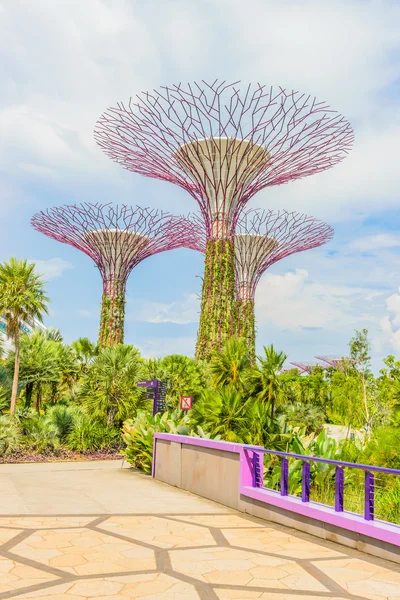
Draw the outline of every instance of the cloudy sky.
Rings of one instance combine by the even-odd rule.
[[[93,140],[93,129],[98,116],[109,106],[136,93],[163,85],[200,79],[257,82],[300,90],[327,101],[350,120],[355,130],[355,147],[342,164],[324,173],[259,193],[251,202],[252,207],[293,209],[327,220],[335,229],[335,239],[327,246],[287,258],[271,268],[262,279],[257,292],[258,350],[270,342],[289,354],[289,360],[311,360],[317,354],[346,354],[348,341],[355,328],[369,328],[375,367],[379,368],[379,359],[389,353],[400,354],[400,27],[400,4],[395,0],[245,0],[34,0],[0,0],[0,216],[1,220],[0,261],[14,255],[35,261],[47,280],[52,303],[46,323],[60,328],[67,342],[84,335],[96,340],[101,292],[100,275],[89,258],[74,249],[43,236],[30,228],[30,217],[39,210],[54,205],[90,201],[140,204],[181,213],[196,210],[195,202],[187,193],[173,185],[126,172],[103,155]],[[193,355],[198,320],[200,284],[203,264],[201,255],[185,249],[153,256],[134,270],[128,282],[126,341],[137,345],[148,356],[177,352]]]

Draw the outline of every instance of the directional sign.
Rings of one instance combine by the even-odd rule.
[[[138,381],[137,386],[144,387],[148,387],[153,386],[153,387],[157,385],[157,380],[151,380],[149,381],[145,381],[139,382]]]
[[[192,408],[193,402],[193,397],[189,396],[183,396],[181,397],[180,406],[181,410],[189,410]]]
[[[146,393],[145,396],[146,399],[153,399],[154,397],[154,393]]]

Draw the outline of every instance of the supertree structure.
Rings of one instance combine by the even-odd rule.
[[[255,319],[254,302],[256,290],[261,277],[268,268],[273,264],[292,254],[318,247],[330,241],[333,236],[333,229],[325,223],[315,218],[295,212],[251,209],[242,213],[237,221],[235,231],[232,236],[234,251],[237,327],[235,333],[247,340],[250,353],[254,359],[255,353]],[[190,218],[197,233],[188,238],[192,248],[205,252],[206,247],[207,235],[200,219],[194,216]]]
[[[180,247],[190,238],[190,222],[182,217],[176,217],[158,210],[123,205],[115,206],[111,204],[84,203],[80,205],[66,205],[41,211],[32,217],[31,224],[38,231],[56,240],[70,245],[85,253],[94,261],[102,276],[103,288],[99,335],[99,343],[101,347],[122,343],[124,339],[125,302],[126,282],[133,268],[145,259],[160,252]]]
[[[318,366],[322,366],[315,362],[306,361],[302,361],[304,362],[292,362],[290,363],[300,370],[300,374],[302,374],[306,373],[311,374],[314,368]]]
[[[265,187],[281,184],[328,169],[343,159],[354,141],[352,128],[342,116],[311,96],[295,91],[261,85],[240,87],[239,82],[229,83],[217,80],[211,83],[179,84],[140,94],[107,110],[100,118],[95,129],[95,139],[106,154],[126,169],[147,176],[171,182],[185,189],[198,202],[207,233],[207,239],[199,331],[196,352],[197,358],[207,358],[235,328],[234,279],[234,248],[232,236],[240,212],[251,197]]]

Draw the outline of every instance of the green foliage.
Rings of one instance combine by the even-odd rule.
[[[249,382],[253,388],[253,392],[256,398],[264,402],[268,403],[271,413],[271,419],[274,419],[275,413],[275,408],[282,398],[284,386],[284,381],[279,372],[283,365],[287,357],[286,353],[276,351],[273,345],[268,346],[264,346],[264,356],[257,357],[257,366],[249,376]]]
[[[121,421],[132,415],[136,414],[137,409],[142,408],[146,405],[143,392],[136,385],[140,378],[143,367],[143,362],[137,349],[132,346],[118,344],[110,348],[105,348],[94,360],[88,373],[82,378],[77,395],[87,413],[96,418],[102,420],[111,426],[117,421]]]
[[[154,416],[144,412],[139,412],[134,420],[127,420],[123,425],[122,436],[126,446],[124,453],[129,463],[133,466],[141,469],[148,473],[151,473],[153,451],[154,433],[159,432],[186,435],[193,435],[193,431],[190,429],[188,416],[183,416],[180,412],[176,411],[171,413],[166,412],[162,414],[159,413]]]
[[[20,426],[18,420],[6,415],[0,415],[0,455],[7,455],[12,453],[16,451],[20,448],[22,440],[22,436]]]
[[[123,344],[124,340],[125,304],[125,285],[123,281],[112,282],[112,293],[103,293],[102,300],[99,335],[98,348],[111,347],[116,344]]]
[[[0,263],[0,314],[7,319],[7,336],[13,339],[15,347],[15,358],[10,413],[14,414],[16,406],[18,389],[19,373],[19,350],[21,331],[22,322],[31,323],[36,319],[41,322],[43,314],[47,312],[47,304],[49,300],[44,291],[44,285],[40,275],[35,272],[35,264],[30,264],[25,260],[18,260],[14,258],[10,258],[9,262]]]
[[[244,386],[251,367],[251,358],[246,340],[243,338],[238,338],[232,337],[224,343],[222,350],[216,350],[213,355],[210,365],[210,369],[213,376],[214,384],[215,388],[224,387],[229,385],[237,390],[241,390]]]
[[[253,299],[245,300],[241,300],[237,299],[236,303],[237,317],[237,335],[246,340],[247,352],[249,355],[253,365],[255,362],[256,354],[255,339],[256,335],[255,324],[255,314],[254,301]]]
[[[205,259],[205,264],[201,303],[200,321],[196,349],[196,359],[209,360],[216,349],[220,349],[222,345],[237,329],[237,319],[235,297],[234,266],[234,246],[232,240],[224,239],[210,239],[207,243]]]
[[[66,444],[69,449],[80,452],[85,452],[105,449],[118,448],[120,440],[120,433],[119,429],[111,427],[106,427],[102,422],[89,418],[86,414],[82,413],[75,418],[73,426],[66,437]]]
[[[202,429],[210,433],[211,438],[219,437],[227,441],[235,442],[239,442],[243,441],[243,433],[247,430],[248,416],[248,411],[250,407],[250,401],[246,401],[240,393],[231,387],[227,386],[218,390],[204,390],[190,412],[190,418],[193,427],[200,425]]]
[[[175,408],[179,405],[181,396],[188,395],[195,396],[210,383],[210,372],[208,363],[201,361],[197,361],[189,357],[173,354],[160,359],[151,359],[144,361],[143,374],[143,378],[147,380],[157,379],[167,383],[166,401],[169,408]]]
[[[294,427],[299,427],[304,428],[306,435],[307,435],[313,432],[320,432],[325,421],[325,414],[321,408],[312,404],[304,404],[300,402],[295,403],[290,405],[286,405],[284,409],[283,414],[288,425]]]

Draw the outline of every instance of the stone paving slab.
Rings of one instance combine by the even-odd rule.
[[[265,600],[345,599],[400,600],[400,566],[243,514],[156,481],[142,474],[114,463],[96,469],[66,468],[64,462],[61,469],[35,469],[0,472],[0,489],[11,478],[14,487],[8,496],[0,498],[0,599],[51,600],[242,600],[254,598]],[[16,492],[21,494],[12,507],[9,500]],[[28,478],[36,474],[36,482]]]

